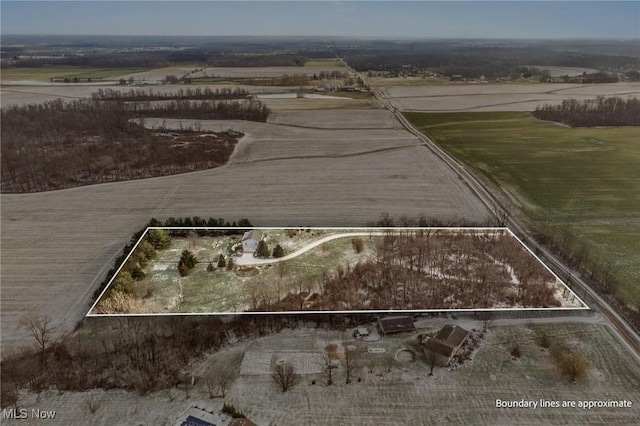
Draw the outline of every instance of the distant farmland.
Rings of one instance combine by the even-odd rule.
[[[596,259],[605,275],[609,272],[620,282],[615,292],[619,299],[635,308],[640,307],[640,289],[637,284],[640,277],[640,146],[640,127],[614,128],[571,128],[535,119],[525,112],[475,112],[471,113],[406,113],[407,118],[421,130],[433,138],[445,149],[501,188],[517,203],[521,206],[536,229],[552,234],[575,255],[586,250],[589,254],[585,262],[589,268],[590,260]]]

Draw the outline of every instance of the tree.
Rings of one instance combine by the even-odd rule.
[[[278,387],[283,393],[285,392],[294,386],[299,382],[299,376],[294,365],[289,362],[285,362],[284,364],[279,364],[275,366],[273,371],[271,375],[272,380]]]
[[[178,264],[178,270],[181,277],[184,277],[190,274],[190,270],[184,263],[180,262]]]
[[[272,255],[275,258],[280,258],[284,256],[284,251],[282,247],[278,244],[274,247]]]
[[[344,368],[345,372],[345,384],[349,384],[351,381],[353,375],[358,371],[361,366],[360,364],[361,358],[360,353],[358,352],[356,347],[346,347],[344,351],[344,355],[342,359],[342,364]]]
[[[226,265],[226,260],[223,254],[220,254],[218,260],[217,266],[220,268],[224,268]]]
[[[329,344],[325,346],[325,349],[322,354],[322,358],[320,361],[320,366],[325,377],[327,381],[327,386],[333,385],[333,371],[336,367],[332,355],[336,352],[337,345],[333,344]]]
[[[194,268],[198,261],[196,257],[193,253],[188,250],[183,250],[180,259],[178,263],[178,269],[181,276],[185,276],[189,274],[190,270]]]
[[[233,270],[235,266],[235,264],[234,260],[230,257],[227,262],[226,265],[227,270]]]
[[[210,398],[215,398],[219,397],[224,398],[226,395],[226,391],[228,387],[235,378],[235,370],[219,365],[215,365],[206,377],[206,384]]]
[[[147,232],[146,240],[157,250],[162,250],[166,249],[170,246],[171,242],[171,238],[169,234],[166,230],[160,229],[152,229]]]
[[[433,376],[433,371],[438,361],[438,356],[435,351],[429,350],[425,350],[425,359],[430,367],[429,376]]]
[[[584,357],[581,353],[575,351],[562,355],[560,359],[560,367],[563,374],[567,375],[570,381],[573,382],[577,379],[586,376],[590,364],[589,360]]]
[[[44,316],[38,316],[35,314],[29,314],[21,319],[20,324],[22,327],[27,329],[35,340],[37,348],[41,358],[41,363],[43,372],[46,366],[46,355],[48,350],[64,338],[58,327],[52,325],[52,321],[51,318]]]
[[[351,240],[352,246],[355,252],[357,253],[361,253],[364,247],[364,244],[362,239],[357,237]]]
[[[210,272],[214,271],[214,267],[212,263],[213,262],[209,262],[207,266],[207,271]]]
[[[269,257],[270,253],[270,251],[268,245],[264,240],[260,240],[257,247],[255,254],[256,257],[265,258]]]
[[[133,294],[134,290],[134,280],[129,272],[123,270],[119,273],[117,277],[114,281],[112,287],[112,291],[117,291],[129,295]]]

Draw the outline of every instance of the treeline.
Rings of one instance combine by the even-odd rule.
[[[126,105],[122,104],[124,109],[133,113],[133,117],[143,117],[182,118],[208,120],[224,119],[235,120],[244,120],[262,122],[266,122],[270,112],[266,105],[257,100],[224,102],[224,101],[192,101],[180,99],[161,104],[130,104]]]
[[[190,49],[180,50],[125,52],[104,52],[74,56],[66,55],[49,55],[45,58],[39,57],[29,57],[21,58],[17,57],[11,61],[11,65],[17,67],[35,68],[49,66],[71,66],[95,68],[150,68],[165,67],[174,64],[206,64],[213,67],[257,67],[280,66],[303,66],[308,61],[308,57],[292,53],[274,54],[250,54],[240,53],[222,54],[217,51],[203,48],[194,48]]]
[[[138,392],[141,396],[153,391],[164,390],[168,400],[173,400],[179,391],[188,397],[191,387],[191,375],[187,373],[194,360],[218,350],[231,343],[232,336],[240,339],[255,338],[280,331],[284,328],[295,329],[299,327],[338,328],[345,329],[367,321],[375,321],[375,317],[368,315],[338,315],[309,314],[296,316],[291,315],[265,316],[237,316],[233,318],[223,318],[207,316],[195,317],[175,317],[95,318],[86,319],[77,325],[91,328],[90,332],[67,336],[45,318],[37,317],[28,318],[28,324],[34,324],[41,332],[35,338],[44,338],[44,344],[35,349],[28,348],[10,353],[3,351],[0,402],[1,408],[21,406],[21,391],[26,389],[36,394],[52,387],[60,391],[84,391],[94,389],[121,389]],[[196,377],[200,382],[206,377]]]
[[[407,65],[414,69],[427,68],[447,75],[458,74],[465,78],[477,78],[483,75],[488,78],[507,77],[524,64],[533,64],[541,66],[558,66],[592,68],[617,70],[640,67],[640,58],[628,56],[594,53],[559,51],[536,47],[480,47],[450,46],[446,47],[434,45],[416,46],[409,45],[405,46],[400,45],[395,47],[344,52],[343,56],[352,67],[361,72],[370,71],[408,72]]]
[[[636,98],[606,97],[600,96],[595,99],[579,101],[574,99],[565,100],[559,105],[554,105],[546,104],[538,107],[532,112],[533,116],[539,119],[560,122],[575,127],[616,126],[640,126],[640,99]]]
[[[103,280],[93,293],[93,302],[97,299],[116,273],[118,269],[124,262],[127,257],[131,254],[133,249],[148,227],[209,227],[213,228],[234,227],[241,227],[252,228],[253,226],[249,219],[245,218],[240,219],[231,223],[222,218],[217,218],[211,217],[207,219],[196,216],[193,217],[181,217],[177,218],[171,217],[164,221],[160,221],[154,218],[149,221],[146,226],[135,233],[133,235],[114,262],[114,266],[109,270]],[[231,229],[227,231],[215,230],[180,230],[174,229],[163,232],[154,231],[150,230],[145,237],[145,241],[155,250],[166,248],[171,236],[182,237],[187,236],[189,232],[195,232],[200,236],[208,235],[213,236],[223,235],[226,231],[230,236],[243,231]],[[149,250],[143,249],[137,257],[146,257],[146,260],[150,259],[149,255],[154,256]],[[130,272],[135,268],[141,272],[141,267],[137,267],[135,258],[129,268]]]
[[[40,104],[3,108],[1,112],[2,192],[35,192],[83,185],[173,174],[215,167],[226,163],[241,135],[235,132],[209,133],[211,137],[198,137],[208,132],[150,130],[131,119],[141,117],[155,117],[197,119],[238,119],[256,121],[266,121],[269,111],[266,106],[258,101],[194,101],[176,100],[161,104],[113,102],[90,100],[78,100],[66,103],[61,100],[54,100]]]
[[[252,55],[240,54],[225,55],[217,55],[209,56],[206,60],[207,65],[211,67],[258,67],[281,66],[293,66],[298,67],[303,66],[308,61],[308,57],[294,54],[256,54]]]
[[[225,88],[213,90],[209,88],[201,89],[202,88],[188,89],[180,89],[174,92],[155,92],[150,90],[136,89],[131,89],[128,91],[120,91],[112,89],[100,89],[95,93],[92,94],[91,99],[98,101],[120,101],[133,102],[148,101],[171,100],[183,99],[202,100],[220,100],[243,99],[248,98],[249,93],[246,89],[238,88]]]

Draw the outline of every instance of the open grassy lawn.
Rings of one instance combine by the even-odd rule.
[[[473,112],[469,113],[406,113],[407,118],[422,131],[431,137],[450,153],[483,174],[518,202],[536,227],[567,233],[575,246],[586,245],[601,263],[612,265],[614,275],[622,282],[616,293],[633,307],[640,308],[640,128],[572,128],[537,120],[525,112]]]
[[[1,77],[2,81],[30,80],[44,81],[48,81],[53,78],[57,80],[67,78],[73,78],[98,80],[116,77],[127,74],[144,71],[146,69],[138,68],[96,68],[74,67],[44,67],[40,68],[6,68],[1,70]]]

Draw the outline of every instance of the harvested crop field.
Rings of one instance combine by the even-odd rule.
[[[455,111],[459,110],[480,111],[527,111],[534,110],[536,106],[546,103],[557,104],[568,98],[574,98],[578,100],[592,99],[598,96],[640,96],[640,83],[581,84],[505,84],[450,84],[411,86],[381,86],[380,89],[385,95],[397,108],[407,111]]]
[[[261,98],[260,101],[267,105],[267,107],[274,111],[287,111],[310,110],[360,109],[369,108],[375,109],[380,107],[379,102],[374,99],[351,99],[347,97],[336,97],[334,98],[302,98],[280,99],[265,99]]]
[[[348,129],[308,129],[284,124],[214,121],[203,121],[202,128],[217,131],[231,128],[245,133],[227,165],[216,169],[179,175],[125,182],[104,184],[51,192],[19,195],[2,195],[2,300],[2,343],[24,343],[28,333],[17,326],[24,313],[33,311],[56,318],[56,322],[71,328],[89,309],[92,293],[130,236],[154,217],[161,219],[186,216],[221,217],[233,221],[246,216],[257,226],[362,226],[379,219],[383,212],[396,216],[436,218],[443,221],[462,219],[473,222],[483,222],[490,217],[485,208],[461,181],[410,134],[402,130],[386,129],[352,130]],[[368,117],[370,110],[344,111],[344,115],[352,115],[355,121],[374,123],[380,120],[379,111]],[[313,120],[313,112],[299,112],[298,120]],[[177,126],[181,120],[166,120]]]
[[[308,113],[294,111],[282,112],[277,112],[271,115],[268,120],[269,123],[320,129],[402,129],[402,126],[389,111],[380,109],[376,110],[359,111],[352,109],[347,112],[340,110],[328,110],[316,111],[312,114]]]

